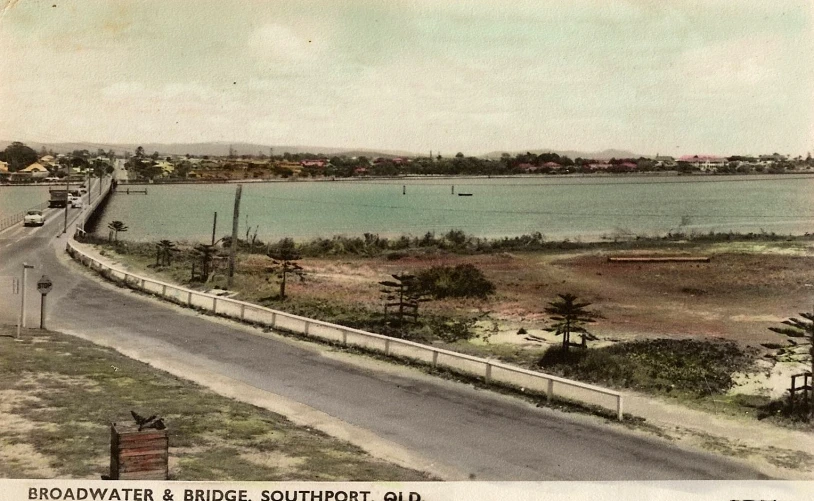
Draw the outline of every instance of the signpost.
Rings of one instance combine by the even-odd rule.
[[[23,271],[21,283],[21,310],[19,319],[17,327],[17,338],[20,338],[21,331],[21,327],[25,327],[26,321],[26,299],[25,290],[27,271],[28,269],[32,269],[35,267],[26,263],[23,263]]]
[[[37,288],[41,295],[41,306],[40,325],[40,329],[45,330],[46,295],[51,291],[53,283],[46,275],[43,275],[41,279],[37,283]]]

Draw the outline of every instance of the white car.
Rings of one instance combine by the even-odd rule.
[[[42,211],[36,210],[29,210],[24,217],[24,226],[40,226],[44,225],[45,218],[44,217]]]
[[[82,196],[74,196],[70,198],[70,203],[72,208],[80,208],[80,210],[83,206]]]

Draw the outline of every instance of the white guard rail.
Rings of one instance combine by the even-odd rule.
[[[108,176],[104,176],[102,179],[97,178],[97,182],[102,184],[101,192],[94,191],[91,183],[88,187],[88,197],[91,201],[88,206],[77,218],[74,222],[75,226],[75,232],[78,234],[85,234],[85,224],[87,220],[96,210],[111,188],[111,183],[112,177]]]
[[[120,281],[133,288],[161,297],[174,303],[200,309],[245,322],[293,332],[333,342],[383,353],[388,356],[402,357],[419,361],[435,367],[442,367],[481,378],[487,383],[500,383],[517,387],[521,390],[545,394],[549,401],[554,397],[581,402],[614,410],[619,421],[623,420],[623,401],[621,393],[601,387],[529,370],[492,360],[485,359],[417,343],[303,317],[245,302],[204,293],[149,278],[145,278],[101,262],[81,251],[69,239],[66,251],[76,260],[110,279]]]

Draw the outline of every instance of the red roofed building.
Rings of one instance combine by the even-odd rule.
[[[687,162],[693,165],[703,171],[710,170],[727,164],[727,158],[710,155],[685,155],[679,158],[679,162]]]
[[[321,159],[317,159],[319,160],[302,160],[299,164],[303,167],[324,167],[328,164],[327,160]]]

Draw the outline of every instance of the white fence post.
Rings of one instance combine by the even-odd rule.
[[[433,350],[432,357],[432,365],[434,368],[437,367],[438,353],[438,351],[437,350]]]
[[[553,397],[553,386],[554,382],[553,379],[548,379],[547,387],[546,396],[548,402],[552,402],[551,401]]]
[[[217,313],[217,297],[213,297],[213,304],[212,309],[213,313]]]
[[[490,383],[491,378],[492,366],[491,364],[487,362],[485,368],[485,381],[487,384]]]
[[[617,417],[618,421],[623,421],[623,408],[622,397],[621,395],[617,395]]]
[[[241,304],[240,317],[242,322],[243,321],[245,320],[245,304]]]

